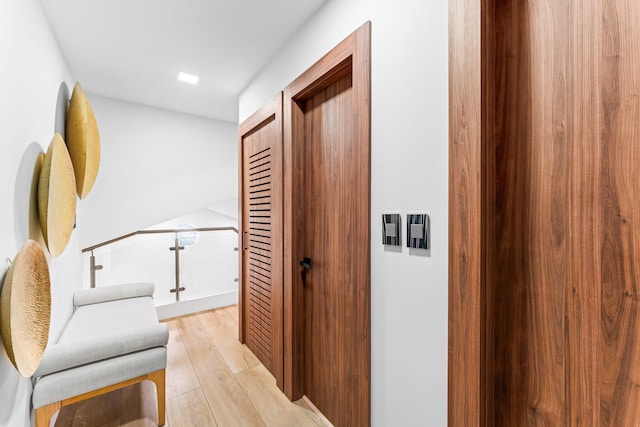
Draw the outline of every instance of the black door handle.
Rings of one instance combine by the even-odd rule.
[[[300,264],[305,270],[310,270],[312,266],[311,261],[311,259],[307,257],[304,257]]]

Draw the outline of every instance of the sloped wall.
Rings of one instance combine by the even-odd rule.
[[[101,135],[102,160],[97,180],[91,194],[83,202],[83,211],[78,220],[85,230],[82,234],[81,245],[85,247],[183,215],[187,214],[237,196],[237,124],[230,123],[183,114],[88,94],[98,121]]]

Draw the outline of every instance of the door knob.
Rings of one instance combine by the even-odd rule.
[[[307,257],[304,257],[300,264],[305,270],[310,270],[312,266],[311,261],[311,259]]]

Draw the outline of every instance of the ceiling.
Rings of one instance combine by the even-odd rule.
[[[238,96],[251,80],[288,39],[305,23],[326,0],[40,0],[57,41],[74,78],[81,83],[86,92],[137,103],[237,123],[238,115]],[[176,75],[181,71],[197,75],[201,78],[196,86],[176,81]]]

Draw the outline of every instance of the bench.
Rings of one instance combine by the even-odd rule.
[[[158,425],[165,425],[165,371],[167,359],[168,326],[159,323],[153,299],[154,285],[150,283],[136,283],[81,290],[74,293],[74,310],[57,343],[47,347],[39,367],[33,377],[34,384],[32,400],[36,421],[36,427],[49,427],[52,416],[62,407],[140,382],[149,380],[155,383],[157,395]]]

